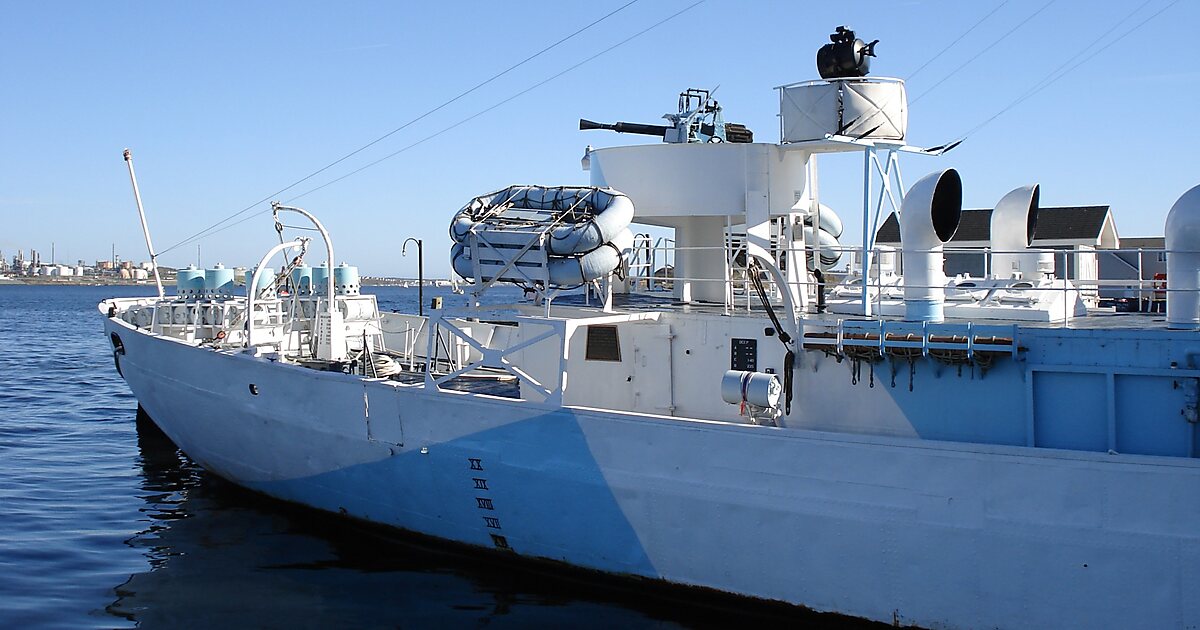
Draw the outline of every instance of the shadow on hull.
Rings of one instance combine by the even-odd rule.
[[[174,625],[303,626],[332,624],[347,626],[508,623],[521,626],[630,627],[710,627],[749,623],[759,626],[881,628],[881,624],[703,589],[579,569],[562,563],[518,557],[510,552],[465,545],[343,517],[271,498],[218,479],[192,463],[139,407],[137,421],[143,494],[150,525],[126,543],[144,550],[150,568],[115,588],[116,600],[106,609],[109,614],[146,626]]]

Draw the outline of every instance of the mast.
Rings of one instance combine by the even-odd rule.
[[[159,298],[162,299],[165,295],[157,263],[157,256],[154,250],[150,234],[144,212],[143,206],[134,170],[131,151],[127,148],[123,153],[124,159],[127,163],[139,216],[145,239],[156,284]]]

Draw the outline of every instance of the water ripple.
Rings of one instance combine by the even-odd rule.
[[[0,452],[0,627],[290,627],[357,626],[660,627],[746,623],[746,614],[656,601],[630,591],[562,580],[388,538],[345,522],[272,502],[236,489],[202,472],[151,426],[136,423],[136,402],[115,372],[95,304],[118,293],[151,295],[149,287],[0,287]],[[415,312],[416,290],[380,289],[383,304]],[[449,300],[465,301],[440,290]]]

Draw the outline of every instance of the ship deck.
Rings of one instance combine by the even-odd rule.
[[[977,324],[998,325],[1017,325],[1023,328],[1049,328],[1091,330],[1168,330],[1165,313],[1133,312],[1117,312],[1111,308],[1088,309],[1087,316],[1073,318],[1067,322],[1040,322],[1012,319],[986,319],[974,320]],[[697,302],[687,303],[678,301],[668,294],[659,295],[638,293],[625,294],[613,294],[613,308],[625,311],[666,311],[720,315],[724,315],[728,312],[722,304]],[[861,319],[860,315],[828,313],[821,314],[809,313],[804,316],[804,322],[812,324],[825,323],[836,325],[837,320]],[[732,316],[753,317],[767,317],[766,312],[758,302],[757,298],[752,297],[748,306],[742,295],[737,310]],[[594,297],[589,305],[582,294],[571,294],[554,300],[554,304],[560,306],[587,307],[596,305]],[[870,318],[887,321],[904,321],[899,317],[879,315]],[[946,319],[948,324],[963,320]]]
[[[489,376],[485,377],[466,375],[448,381],[439,385],[443,389],[471,393],[518,399],[521,397],[519,383],[513,379],[503,379]],[[423,383],[425,379],[425,373],[405,371],[389,377],[391,380],[412,385]]]

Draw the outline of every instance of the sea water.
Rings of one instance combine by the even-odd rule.
[[[727,602],[717,606],[672,594],[649,593],[638,585],[595,580],[396,535],[246,492],[201,470],[148,422],[137,422],[137,403],[117,374],[96,304],[109,297],[153,295],[152,287],[0,286],[0,628],[33,627],[528,627],[663,628],[794,622],[815,627],[831,620],[800,619]],[[416,312],[416,288],[370,287],[384,309]],[[426,300],[441,295],[448,306],[465,304],[465,299],[441,288],[426,288]]]

